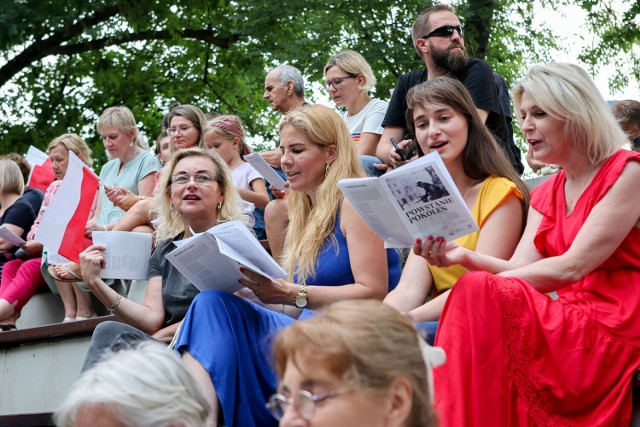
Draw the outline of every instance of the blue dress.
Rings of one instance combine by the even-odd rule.
[[[221,291],[211,290],[199,294],[194,300],[182,324],[176,347],[181,352],[189,352],[209,373],[219,399],[226,427],[275,426],[279,425],[265,406],[268,397],[276,391],[277,378],[270,355],[272,341],[278,331],[295,321],[287,315],[271,311],[234,295]],[[314,277],[307,279],[307,285],[337,286],[354,283],[345,237],[339,229],[339,216],[332,234],[325,242],[319,254]],[[401,273],[399,253],[395,250],[387,250],[390,289],[395,288]],[[300,319],[312,316],[311,310],[305,310]]]

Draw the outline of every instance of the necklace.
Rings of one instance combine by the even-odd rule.
[[[125,162],[121,162],[123,166],[135,158],[138,153],[138,148],[136,145],[135,147],[130,158],[129,159],[124,161]]]
[[[584,191],[588,185],[588,180],[592,175],[597,165],[592,165],[588,171],[585,175],[580,186],[573,193],[572,191],[574,197],[570,199],[567,198],[566,205],[567,203],[567,213],[571,213],[575,207],[575,205],[581,195]],[[565,193],[566,195],[566,188]]]

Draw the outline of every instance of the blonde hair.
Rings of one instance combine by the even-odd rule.
[[[163,169],[157,193],[159,207],[156,211],[158,215],[159,226],[156,230],[155,235],[157,241],[165,240],[174,237],[181,232],[187,229],[187,225],[183,217],[171,204],[171,183],[172,175],[178,162],[183,159],[196,156],[207,158],[215,164],[215,174],[214,179],[218,184],[224,197],[224,202],[218,212],[217,223],[235,220],[244,220],[241,210],[242,201],[231,179],[229,169],[225,162],[215,153],[201,148],[192,147],[177,151]]]
[[[23,176],[19,166],[12,160],[6,158],[0,160],[0,193],[5,194],[17,194],[22,195],[25,187],[25,184]]]
[[[91,156],[92,152],[84,140],[76,134],[72,133],[65,133],[53,139],[49,144],[47,150],[48,151],[60,145],[62,145],[68,152],[70,151],[77,155],[87,166],[91,167],[93,160]]]
[[[523,94],[526,93],[538,107],[554,118],[563,121],[565,136],[573,141],[573,147],[577,152],[585,153],[592,164],[599,164],[618,150],[627,142],[627,138],[614,117],[610,109],[587,72],[577,65],[565,63],[553,63],[555,64],[533,66],[526,75],[512,90],[516,112],[520,109]],[[520,118],[520,125],[524,121]]]
[[[284,375],[289,360],[300,369],[299,362],[303,360],[315,366],[323,366],[350,386],[362,388],[374,393],[384,393],[398,377],[403,377],[411,383],[413,394],[412,408],[405,426],[428,427],[437,425],[435,412],[432,408],[428,389],[427,370],[420,347],[419,337],[411,321],[386,304],[373,300],[349,300],[335,303],[325,307],[319,316],[295,323],[280,332],[274,341],[273,350],[276,371],[281,379]]]
[[[310,196],[302,192],[291,191],[287,197],[290,221],[286,232],[283,255],[283,265],[292,281],[297,268],[298,281],[305,282],[307,278],[314,275],[316,260],[326,238],[332,234],[343,197],[336,183],[342,178],[364,177],[365,175],[356,155],[355,147],[342,118],[330,108],[320,105],[311,105],[294,109],[285,116],[280,124],[280,132],[286,127],[291,127],[305,134],[312,144],[324,149],[334,144],[337,149],[336,159],[328,166],[328,170],[316,193],[317,204],[313,206]]]
[[[327,71],[332,67],[337,67],[352,77],[356,77],[359,75],[363,75],[365,79],[364,85],[359,86],[359,90],[367,92],[373,88],[377,81],[369,64],[361,54],[352,50],[345,50],[331,57],[324,68],[324,75],[326,78]]]
[[[244,154],[250,152],[250,149],[244,140],[245,132],[240,119],[236,116],[230,115],[221,115],[210,120],[205,131],[205,135],[211,133],[220,137],[230,140],[237,138],[239,139],[239,153],[241,158],[244,159]]]
[[[143,144],[137,131],[137,128],[134,116],[130,109],[125,106],[114,106],[106,109],[99,118],[96,128],[99,133],[106,128],[111,126],[115,127],[125,134],[130,135],[135,134],[134,142],[138,147],[143,147]]]

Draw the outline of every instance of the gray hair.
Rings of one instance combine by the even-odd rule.
[[[301,72],[296,68],[292,66],[287,64],[283,64],[276,67],[269,71],[277,71],[279,80],[281,85],[286,85],[290,80],[294,86],[294,94],[300,97],[304,97],[304,81]]]
[[[70,392],[55,416],[56,426],[75,426],[78,412],[84,407],[98,406],[109,411],[123,423],[133,427],[149,427],[177,425],[188,427],[204,426],[210,410],[208,404],[201,394],[194,380],[184,367],[177,355],[161,344],[149,340],[132,349],[128,349],[113,353],[83,373],[73,385]]]

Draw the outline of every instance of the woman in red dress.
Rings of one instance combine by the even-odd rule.
[[[460,264],[473,271],[461,277],[452,291],[444,310],[435,344],[447,352],[447,363],[435,371],[436,405],[444,426],[629,426],[632,407],[631,378],[640,363],[640,201],[636,187],[640,181],[640,155],[623,149],[625,137],[591,79],[583,69],[571,64],[553,64],[546,66],[535,66],[514,89],[514,99],[524,135],[537,161],[561,165],[563,170],[533,190],[525,232],[512,258],[507,261],[480,254],[430,236],[413,248],[433,265],[444,266]]]

